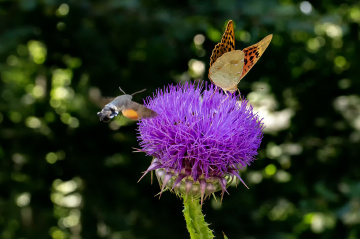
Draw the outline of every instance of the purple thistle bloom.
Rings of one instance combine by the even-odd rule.
[[[238,174],[239,170],[250,164],[255,158],[263,136],[263,124],[258,115],[253,112],[253,108],[246,100],[238,101],[235,94],[227,96],[215,90],[214,85],[196,85],[191,82],[184,85],[168,86],[162,90],[158,90],[152,98],[147,98],[145,106],[157,112],[158,116],[153,118],[142,120],[138,123],[138,129],[141,151],[155,158],[143,176],[150,171],[155,170],[163,191],[166,187],[182,193],[204,197],[221,189],[223,195],[227,185],[236,177],[246,186]]]

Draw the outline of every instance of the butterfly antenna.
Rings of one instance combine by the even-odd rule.
[[[119,88],[122,93],[126,95],[126,94],[121,88],[120,86]]]
[[[132,95],[132,96],[138,93],[140,93],[146,91],[146,89],[144,89],[139,91],[138,91],[130,95]]]

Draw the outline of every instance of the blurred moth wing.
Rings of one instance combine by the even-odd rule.
[[[156,112],[144,106],[133,101],[130,101],[128,105],[126,105],[122,111],[122,114],[126,117],[132,120],[138,120],[142,118],[151,118],[156,116],[157,114]]]
[[[244,53],[240,50],[236,50],[225,53],[217,59],[211,67],[209,71],[209,75],[213,83],[217,86],[221,88],[225,91],[229,91],[232,92],[237,90],[237,85],[240,81],[243,70],[244,64]]]

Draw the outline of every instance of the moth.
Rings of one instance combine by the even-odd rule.
[[[145,91],[146,89],[141,90],[134,93],[130,95],[126,94],[119,86],[120,91],[124,94],[116,97],[109,103],[105,105],[103,109],[99,112],[97,114],[100,120],[104,122],[109,122],[113,118],[118,115],[120,111],[126,117],[132,120],[138,120],[142,118],[149,118],[154,117],[158,114],[156,112],[144,106],[133,101],[132,100],[133,95]]]
[[[237,90],[237,86],[240,81],[251,69],[262,55],[272,40],[272,34],[267,36],[259,42],[242,50],[235,50],[235,40],[233,24],[232,20],[230,20],[224,33],[221,42],[216,45],[212,52],[210,59],[210,67],[208,76],[212,83],[226,91],[233,93]]]

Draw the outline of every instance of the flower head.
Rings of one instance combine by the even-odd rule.
[[[167,86],[162,90],[158,90],[152,98],[147,98],[145,106],[159,113],[157,117],[140,121],[138,129],[141,151],[155,158],[145,173],[155,170],[163,191],[166,187],[181,193],[204,197],[219,190],[226,191],[226,187],[231,180],[237,178],[245,184],[240,177],[238,171],[254,160],[263,135],[263,124],[246,100],[239,101],[234,94],[227,96],[215,90],[213,85],[206,85],[190,83]]]

